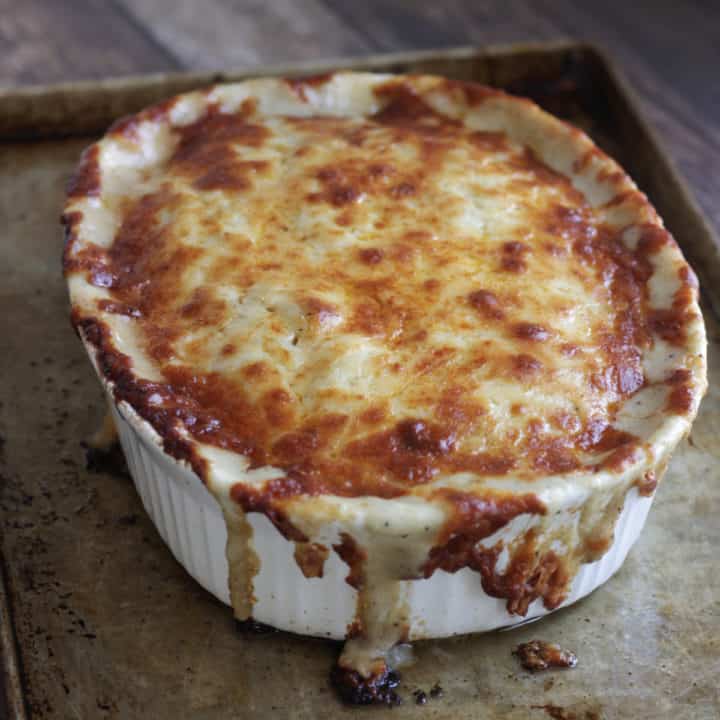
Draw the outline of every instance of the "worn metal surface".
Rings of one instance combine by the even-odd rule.
[[[65,287],[58,268],[61,246],[58,219],[66,179],[87,139],[6,142],[0,148],[0,217],[3,221],[0,273],[0,398],[2,547],[6,587],[0,609],[8,694],[17,714],[24,712],[10,655],[16,640],[26,708],[32,718],[334,718],[370,713],[379,718],[563,718],[576,720],[664,718],[711,719],[720,716],[720,560],[720,329],[709,308],[706,312],[710,341],[710,390],[689,440],[681,445],[659,490],[646,530],[619,574],[589,598],[538,623],[507,632],[417,644],[417,663],[403,672],[405,705],[392,709],[347,709],[338,704],[326,680],[338,646],[333,643],[281,634],[255,635],[236,631],[230,612],[194,583],[177,564],[154,531],[127,476],[86,472],[79,441],[93,430],[103,412],[101,392],[83,351],[68,325]],[[540,96],[545,104],[583,124],[628,168],[647,191],[690,256],[699,261],[708,300],[720,300],[711,265],[716,251],[706,226],[678,188],[676,178],[596,56],[548,54],[533,50],[531,56],[495,54],[491,59],[422,60],[421,69],[489,80]],[[579,654],[578,668],[533,676],[522,670],[510,652],[519,643],[535,638],[557,642]],[[65,101],[63,115],[40,94],[26,107],[26,137],[62,119],[73,135],[72,102]],[[95,120],[104,123],[108,112],[126,112],[136,99],[121,86],[96,95]],[[439,682],[444,695],[417,707],[411,691],[428,690]],[[149,102],[180,82],[156,79],[145,86]],[[83,89],[86,104],[92,106],[92,88]]]

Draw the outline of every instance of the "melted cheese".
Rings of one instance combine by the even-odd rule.
[[[611,432],[618,403],[644,385],[641,329],[631,327],[630,347],[608,347],[629,312],[635,325],[643,321],[641,277],[629,273],[620,292],[615,281],[622,264],[641,262],[607,221],[607,206],[595,206],[571,178],[557,172],[508,132],[479,129],[477,118],[464,124],[401,85],[378,114],[313,117],[263,115],[251,104],[226,114],[213,105],[193,122],[168,130],[124,132],[107,150],[107,162],[130,170],[112,172],[105,200],[119,217],[108,263],[109,283],[144,335],[143,351],[173,379],[182,375],[185,393],[211,379],[215,408],[199,397],[200,409],[254,447],[258,460],[281,468],[305,459],[325,475],[323,489],[353,495],[343,468],[329,469],[338,457],[352,456],[360,494],[371,492],[371,474],[400,489],[451,471],[530,476],[590,467],[629,436]],[[653,286],[676,282],[677,268],[670,263]]]

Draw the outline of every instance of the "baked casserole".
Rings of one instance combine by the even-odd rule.
[[[199,582],[234,608],[235,614],[293,632],[347,639],[334,675],[346,696],[365,702],[387,699],[393,647],[402,642],[491,629],[537,617],[585,596],[617,570],[640,531],[672,450],[688,431],[706,386],[704,330],[695,276],[652,206],[618,165],[581,132],[526,101],[486,87],[435,77],[339,73],[316,78],[254,80],[181,95],[119,122],[85,152],[67,195],[65,264],[74,322],[110,398],[123,447],[144,504],[176,556]]]

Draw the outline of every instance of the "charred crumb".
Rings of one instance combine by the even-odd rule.
[[[257,621],[251,618],[243,621],[235,620],[235,627],[237,631],[253,634],[267,634],[280,632],[277,629],[271,626]]]
[[[122,449],[119,443],[116,442],[107,449],[94,448],[84,443],[81,444],[85,452],[85,467],[89,472],[110,474],[118,477],[131,478]]]
[[[133,526],[137,524],[139,517],[136,513],[131,513],[129,514],[123,515],[118,518],[117,523],[122,526]]]
[[[544,710],[547,715],[554,720],[601,720],[599,713],[594,710],[589,710],[579,711],[571,710],[552,704],[547,704],[543,705],[531,705],[531,709],[539,709]]]
[[[435,684],[430,690],[429,696],[433,699],[439,698],[444,695],[444,691],[442,687],[441,687],[439,683],[435,683]]]
[[[343,702],[349,705],[379,705],[396,706],[401,704],[402,699],[395,691],[400,681],[399,675],[390,669],[366,679],[356,671],[348,669],[335,665],[330,674],[330,681]]]
[[[104,697],[100,697],[96,699],[96,707],[100,710],[104,712],[117,712],[117,704],[112,700],[108,698]]]
[[[527,643],[519,644],[513,653],[519,660],[523,668],[532,672],[539,672],[554,668],[574,668],[578,662],[575,653],[562,649],[559,645],[538,640],[534,640]]]
[[[428,700],[427,694],[423,691],[418,689],[413,692],[413,695],[415,699],[415,703],[418,705],[423,705],[427,704]]]

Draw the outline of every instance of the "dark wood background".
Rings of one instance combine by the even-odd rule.
[[[610,53],[638,91],[645,110],[717,230],[720,226],[720,0],[21,0],[0,0],[0,84],[8,86],[193,69],[238,69],[262,64],[469,44],[482,45],[544,39],[579,38],[594,41]]]
[[[640,95],[645,110],[717,230],[720,223],[720,0],[92,0],[0,0],[0,84],[8,86],[193,69],[236,69],[270,63],[361,55],[380,52],[470,44],[479,45],[572,37],[595,41],[613,56]]]

